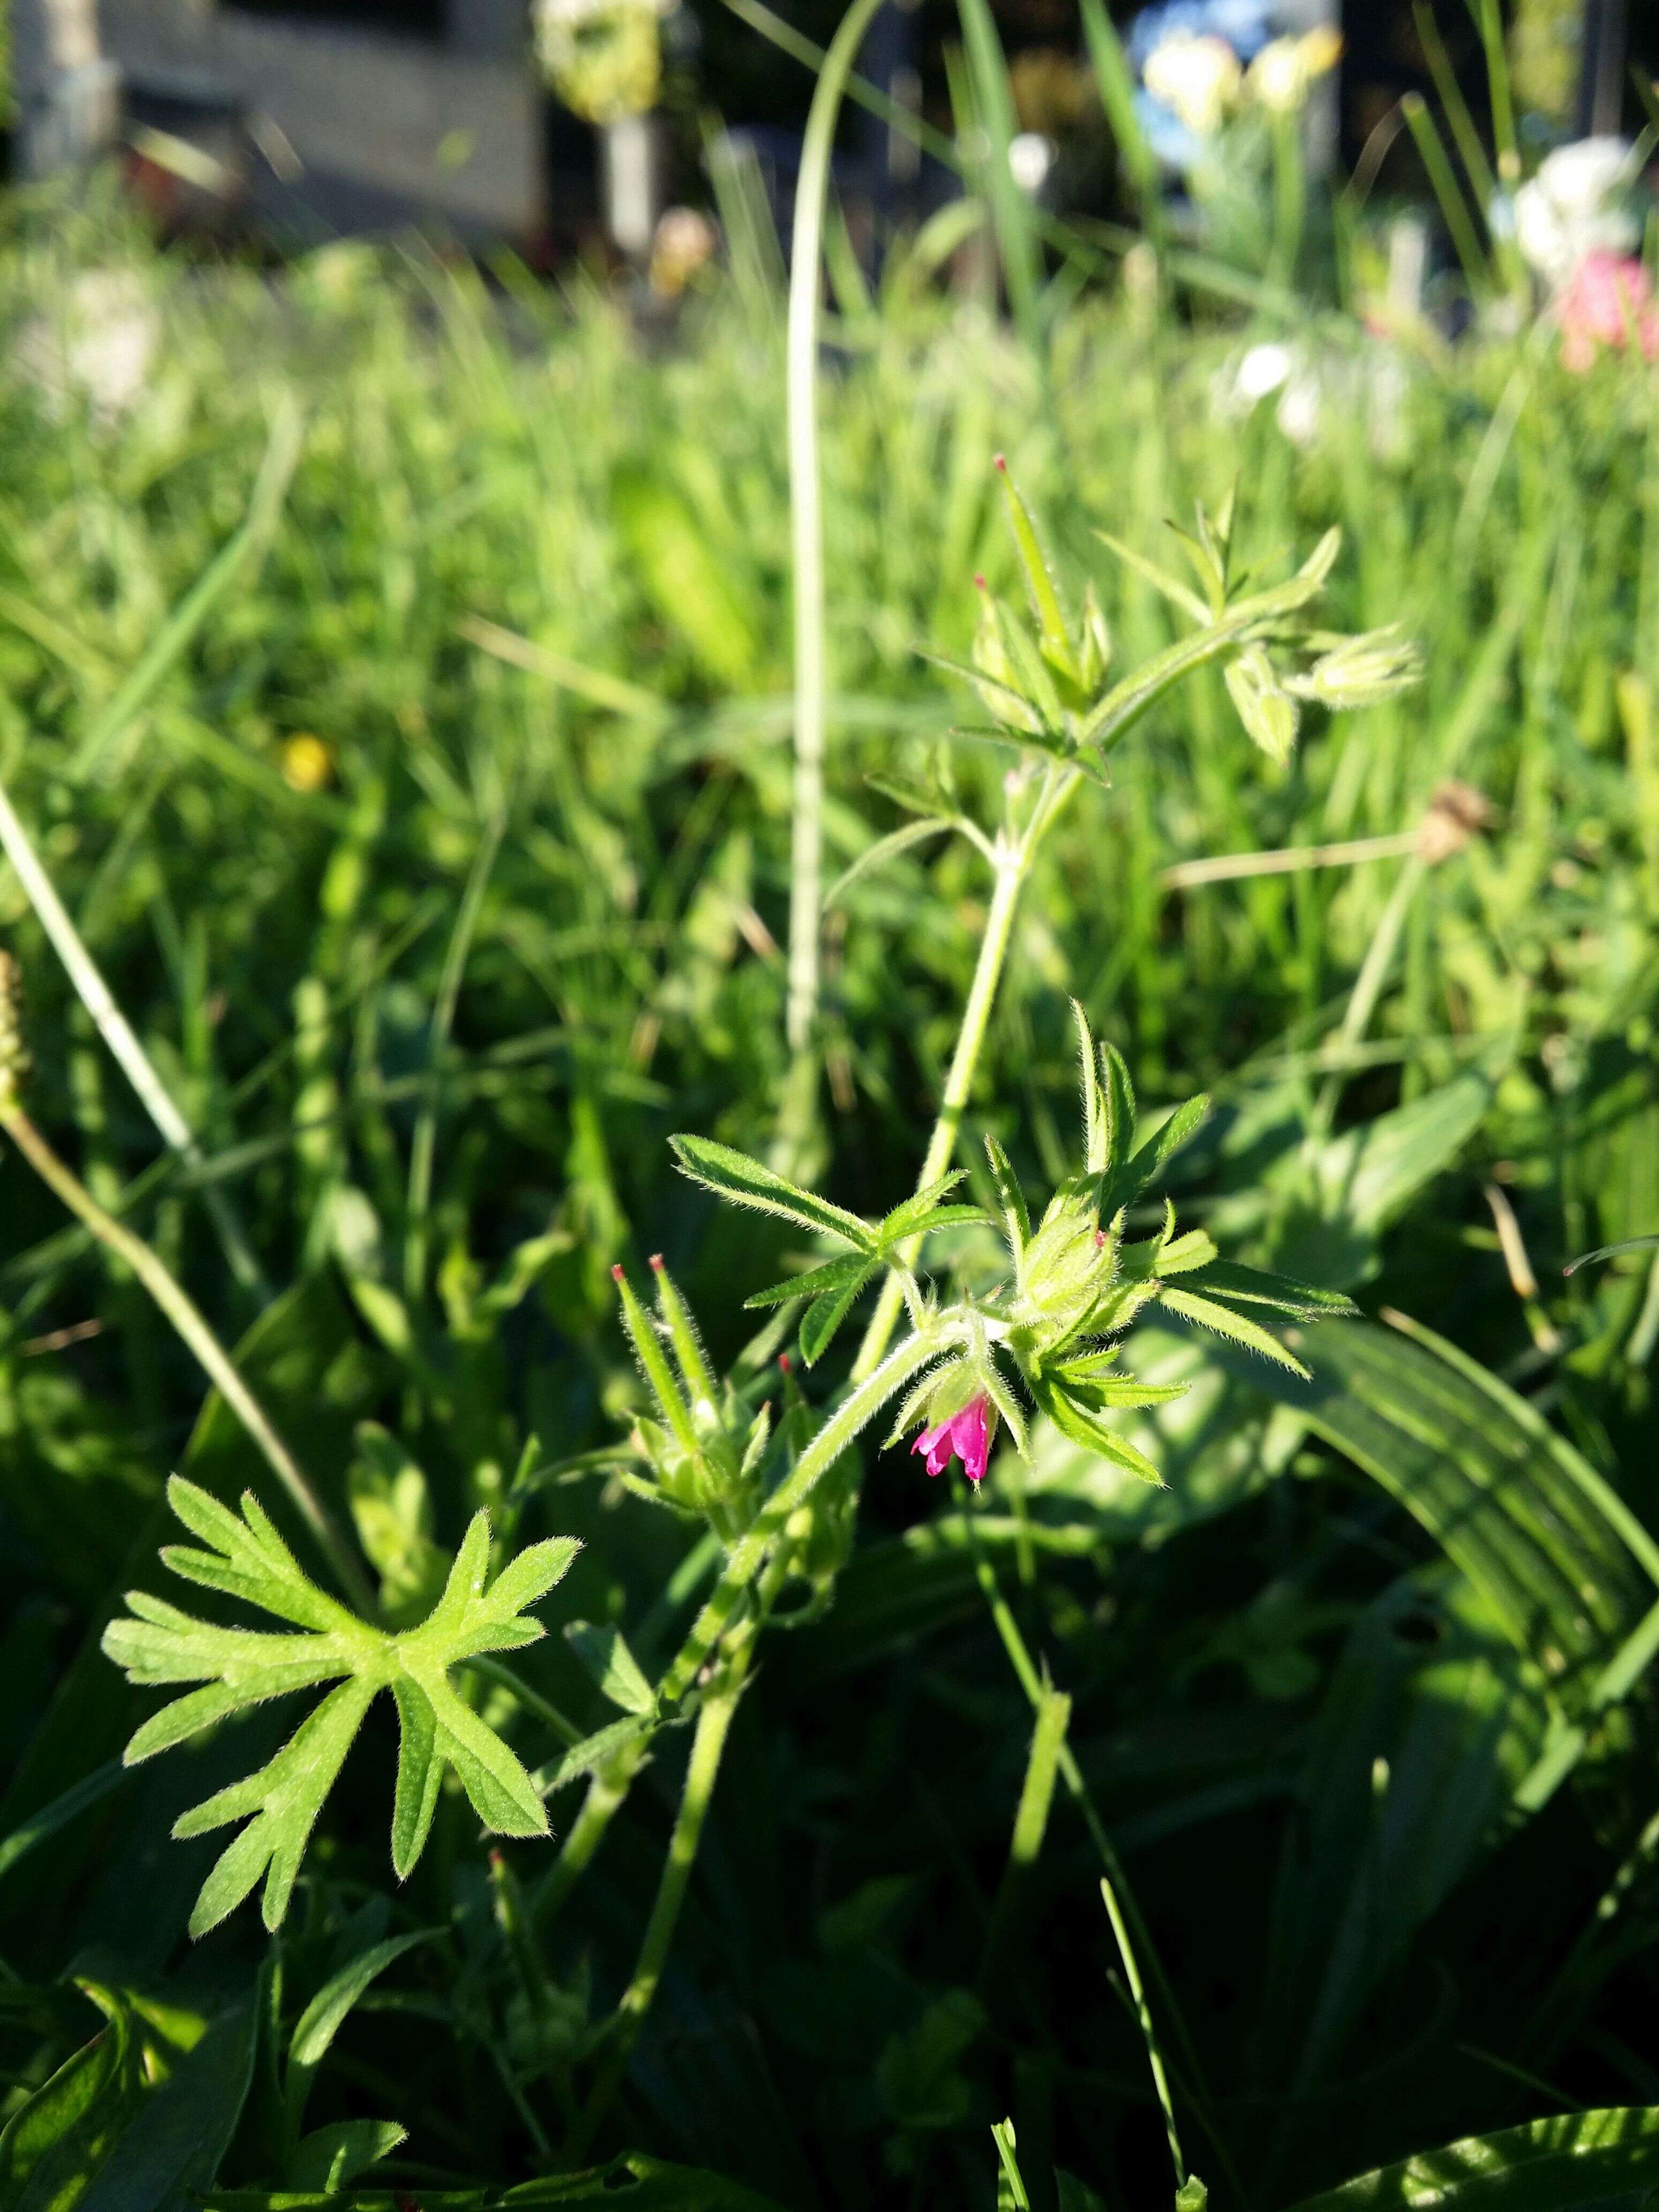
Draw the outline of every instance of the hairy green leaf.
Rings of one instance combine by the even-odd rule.
[[[1166,1285],[1159,1293],[1158,1303],[1232,1343],[1252,1351],[1294,1374],[1305,1377],[1308,1371],[1300,1360],[1260,1324],[1213,1298]]]
[[[264,1916],[268,1928],[281,1923],[313,1826],[370,1704],[385,1689],[398,1705],[401,1740],[392,1831],[393,1868],[404,1878],[425,1846],[443,1769],[453,1769],[485,1826],[519,1836],[546,1833],[546,1813],[520,1761],[450,1686],[447,1671],[465,1659],[534,1642],[545,1632],[526,1612],[562,1577],[579,1547],[574,1539],[550,1539],[527,1548],[488,1583],[489,1518],[474,1516],[437,1603],[422,1625],[395,1634],[364,1622],[312,1584],[255,1498],[244,1495],[241,1517],[176,1476],[167,1492],[174,1510],[207,1548],[169,1547],[162,1556],[179,1573],[301,1626],[299,1636],[228,1628],[195,1618],[141,1592],[128,1593],[129,1613],[106,1629],[103,1649],[140,1686],[202,1682],[141,1725],[126,1748],[127,1764],[152,1756],[231,1715],[285,1692],[332,1680],[337,1684],[265,1766],[182,1814],[173,1832],[184,1838],[246,1820],[208,1876],[191,1918],[193,1935],[215,1926],[264,1878]]]
[[[297,2144],[289,2167],[288,2185],[293,2191],[335,2194],[347,2188],[361,2173],[406,2141],[407,2130],[396,2122],[359,2119],[332,2122],[307,2134]]]
[[[747,1308],[766,1307],[838,1292],[852,1285],[855,1291],[873,1278],[877,1263],[861,1255],[848,1255],[831,1261],[753,1294],[744,1302]]]
[[[725,1145],[694,1135],[678,1134],[668,1140],[682,1173],[730,1201],[785,1218],[872,1254],[877,1248],[876,1234],[865,1220],[799,1188],[759,1162]]]
[[[626,1711],[640,1716],[654,1712],[656,1703],[655,1694],[619,1630],[613,1626],[598,1626],[579,1620],[566,1625],[563,1633],[580,1662],[606,1698]]]

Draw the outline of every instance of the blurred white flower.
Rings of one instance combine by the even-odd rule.
[[[1310,82],[1298,39],[1285,36],[1273,40],[1262,48],[1249,68],[1246,82],[1251,96],[1263,107],[1273,113],[1293,113],[1305,102]]]
[[[1237,100],[1242,82],[1242,68],[1230,44],[1216,35],[1179,33],[1163,40],[1147,58],[1142,73],[1146,92],[1176,116],[1186,127],[1203,137],[1214,135]]]
[[[1553,287],[1559,288],[1590,254],[1631,255],[1640,242],[1640,226],[1634,214],[1622,201],[1629,179],[1630,145],[1622,138],[1600,136],[1558,148],[1545,159],[1535,175],[1515,192],[1513,205],[1514,234],[1524,259]]]
[[[24,376],[60,409],[74,395],[81,396],[100,422],[112,423],[131,410],[145,390],[160,340],[160,319],[137,276],[130,270],[91,270],[77,275],[54,311],[32,318],[19,335],[15,360]]]
[[[1267,341],[1251,346],[1240,360],[1234,378],[1234,390],[1239,398],[1252,406],[1285,384],[1294,371],[1295,361],[1290,347],[1280,342]]]
[[[1294,376],[1285,386],[1274,416],[1280,430],[1290,442],[1304,450],[1314,445],[1319,436],[1325,410],[1322,380],[1316,370],[1310,368]]]
[[[690,206],[676,205],[665,210],[656,224],[652,243],[648,279],[652,293],[663,299],[678,298],[697,273],[712,260],[719,246],[719,234],[708,216]]]
[[[1022,131],[1012,139],[1008,147],[1008,167],[1016,185],[1029,196],[1035,198],[1042,188],[1053,167],[1058,151],[1051,139],[1038,131]]]

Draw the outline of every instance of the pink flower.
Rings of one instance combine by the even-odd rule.
[[[927,1475],[933,1478],[945,1470],[953,1455],[959,1457],[969,1480],[976,1484],[983,1479],[988,1463],[990,1437],[987,1397],[982,1394],[945,1420],[924,1430],[913,1443],[913,1451],[925,1453]]]
[[[1652,287],[1646,268],[1638,261],[1601,252],[1586,256],[1555,301],[1555,313],[1563,332],[1562,357],[1565,367],[1580,374],[1594,365],[1599,346],[1621,351],[1632,331],[1645,362],[1659,359],[1659,309],[1650,304]]]

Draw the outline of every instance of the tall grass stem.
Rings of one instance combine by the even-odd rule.
[[[200,1310],[153,1249],[100,1206],[18,1103],[9,1079],[0,1079],[0,1126],[44,1182],[94,1236],[129,1267],[172,1324],[252,1437],[309,1529],[349,1599],[366,1617],[374,1618],[377,1605],[362,1569],[311,1483],[288,1449]]]
[[[192,1168],[202,1169],[206,1161],[193,1132],[119,1006],[64,904],[3,786],[0,782],[0,842],[46,935],[99,1032],[167,1146]],[[270,1288],[227,1194],[213,1183],[204,1183],[201,1194],[236,1282],[263,1303],[269,1301]]]
[[[830,43],[811,101],[797,182],[792,245],[786,374],[793,565],[795,726],[786,1033],[792,1058],[802,1064],[809,1058],[819,994],[826,668],[823,529],[817,413],[817,346],[823,235],[836,121],[854,61],[881,0],[854,0]]]
[[[1186,2057],[1194,2107],[1239,2201],[1249,2201],[1209,2106],[1193,2042],[1127,1884],[1127,1879],[1069,1743],[1061,1737],[1056,1754],[1057,1768],[1080,1813],[1103,1866],[1102,1889],[1132,1995],[1164,2118],[1178,2189],[1187,2178],[1167,2069],[1141,1979],[1136,1943],[1146,1951],[1157,1978],[1159,1996]],[[978,1583],[1011,1663],[1032,1709],[1040,1714],[1051,1690],[1035,1662],[974,1526],[972,1513],[963,1502],[963,1522]]]
[[[417,1301],[424,1290],[427,1255],[427,1231],[440,1105],[440,1066],[448,1044],[465,969],[482,909],[483,897],[505,830],[499,817],[488,825],[478,846],[457,914],[434,1006],[428,1039],[430,1085],[425,1091],[411,1142],[407,1193],[404,1271],[405,1292],[411,1303]]]

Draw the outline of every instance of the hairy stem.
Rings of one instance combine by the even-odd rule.
[[[94,1237],[125,1263],[172,1324],[251,1436],[313,1535],[343,1591],[359,1611],[372,1620],[377,1607],[363,1571],[308,1479],[296,1463],[198,1308],[153,1249],[101,1207],[33,1124],[17,1101],[12,1078],[0,1075],[0,1127],[43,1181]]]
[[[821,244],[836,118],[854,59],[880,0],[854,0],[824,58],[809,112],[797,185],[792,246],[787,361],[787,442],[791,506],[795,678],[794,772],[790,917],[786,1026],[790,1053],[801,1064],[808,1054],[819,988],[825,680],[823,543],[816,404]]]
[[[1036,811],[1024,834],[1016,842],[999,844],[995,887],[940,1106],[917,1184],[920,1190],[947,1171],[976,1072],[1006,960],[1020,893],[1042,843],[1080,781],[1077,770],[1049,771]],[[899,1277],[890,1273],[865,1334],[851,1374],[855,1383],[871,1373],[884,1356],[902,1307],[903,1286]],[[903,1265],[914,1267],[921,1242],[914,1238],[902,1250]]]
[[[651,1740],[647,1737],[627,1747],[597,1773],[553,1869],[533,1902],[531,1917],[538,1929],[556,1913],[596,1853],[647,1757]],[[757,1634],[767,1620],[788,1575],[792,1547],[787,1533],[759,1579],[757,1594],[757,1619],[751,1632]]]
[[[580,2161],[617,2090],[656,1993],[690,1880],[731,1723],[748,1671],[754,1640],[744,1637],[728,1662],[724,1682],[704,1700],[698,1714],[684,1789],[666,1858],[634,1973],[617,2006],[603,2067],[591,2098],[571,2139],[571,2153]]]
[[[648,1742],[642,1741],[620,1753],[592,1778],[580,1809],[563,1842],[556,1863],[530,1905],[530,1918],[538,1935],[559,1911],[599,1848],[615,1816],[627,1799],[635,1778],[646,1757]]]

